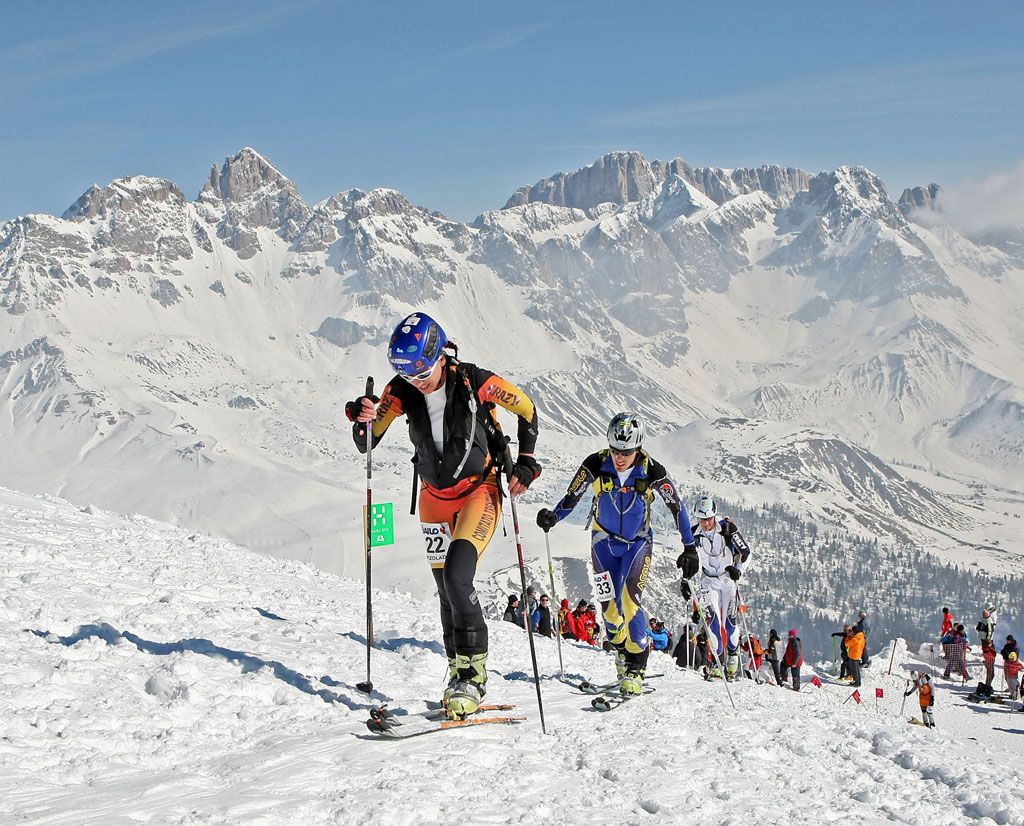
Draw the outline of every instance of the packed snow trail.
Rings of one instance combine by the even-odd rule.
[[[830,685],[798,694],[744,681],[732,685],[741,714],[731,713],[722,686],[676,670],[667,656],[652,654],[651,670],[666,671],[655,692],[606,715],[590,709],[590,698],[551,677],[543,685],[550,736],[540,735],[524,632],[506,623],[492,623],[491,679],[486,701],[514,703],[529,721],[517,727],[488,726],[395,742],[373,738],[364,725],[370,706],[384,702],[415,713],[438,695],[446,671],[435,610],[399,593],[375,591],[374,695],[368,698],[354,688],[363,675],[363,586],[298,563],[271,559],[140,517],[80,511],[64,501],[0,492],[0,823],[65,824],[154,822],[275,824],[594,821],[627,824],[651,821],[789,823],[811,814],[817,823],[1024,823],[1024,772],[1020,760],[1024,715],[1006,709],[967,707],[938,680],[937,733],[897,720],[903,678],[866,675],[863,706],[840,705],[850,690]],[[585,645],[563,644],[567,675],[601,681],[612,675],[612,658]],[[554,641],[537,640],[543,674],[558,673]],[[887,688],[880,714],[873,708],[873,684]],[[488,553],[513,555],[511,547],[498,540]]]

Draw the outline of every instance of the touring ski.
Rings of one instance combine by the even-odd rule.
[[[591,702],[592,707],[599,711],[606,712],[623,705],[637,697],[652,693],[656,690],[652,687],[645,686],[639,695],[606,694],[602,694],[593,698]]]
[[[603,684],[596,684],[585,680],[578,684],[570,684],[580,692],[591,695],[597,695],[612,691],[616,691],[620,684],[619,680]],[[645,682],[665,675],[661,673],[655,673],[644,676]]]
[[[481,725],[512,725],[525,721],[526,717],[500,716],[479,717],[474,715],[461,720],[452,720],[442,717],[430,717],[411,715],[411,719],[400,717],[387,716],[380,718],[372,718],[366,721],[367,728],[373,733],[386,738],[400,739]]]

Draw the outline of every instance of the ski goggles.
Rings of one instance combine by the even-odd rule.
[[[436,366],[436,362],[431,367],[420,373],[412,375],[408,375],[404,373],[400,373],[401,378],[408,382],[426,382],[432,375]]]
[[[610,452],[614,456],[624,457],[628,457],[632,456],[636,454],[638,450],[637,448],[625,450],[621,450],[614,447],[609,447]]]

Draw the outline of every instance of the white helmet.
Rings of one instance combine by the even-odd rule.
[[[607,435],[607,440],[610,447],[623,451],[638,450],[643,444],[645,433],[645,427],[642,421],[636,413],[628,412],[623,412],[615,415],[608,426]]]
[[[695,516],[699,519],[709,519],[717,517],[717,509],[715,500],[711,497],[706,495],[699,498],[695,503],[694,512]]]

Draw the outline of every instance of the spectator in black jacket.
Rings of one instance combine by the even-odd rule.
[[[543,594],[540,598],[539,603],[533,614],[533,628],[541,635],[549,638],[553,636],[553,625],[550,607],[550,600],[547,594]]]
[[[850,671],[850,666],[846,640],[851,632],[851,627],[845,624],[842,631],[832,633],[830,637],[839,638],[839,648],[841,656],[841,663],[838,678],[841,681],[853,680]]]
[[[508,595],[508,603],[502,618],[504,620],[525,628],[523,613],[519,607],[519,597],[515,594]]]
[[[1020,648],[1014,637],[1011,635],[1006,636],[1006,643],[1000,651],[1000,655],[1005,663],[1011,652],[1017,653],[1019,659],[1020,653]]]
[[[864,654],[860,662],[861,667],[867,667],[870,663],[869,651],[870,637],[870,631],[871,627],[865,611],[861,610],[858,615],[858,621],[854,626],[854,632],[858,630],[864,633],[865,645]]]

